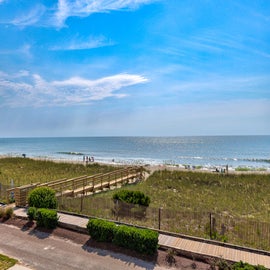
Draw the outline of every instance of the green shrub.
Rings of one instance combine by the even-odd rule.
[[[89,234],[94,240],[104,242],[112,242],[113,237],[116,226],[113,222],[109,222],[104,220],[98,219],[90,219],[87,225],[87,229]]]
[[[266,267],[260,265],[254,266],[251,265],[247,263],[245,263],[241,261],[239,262],[238,262],[234,264],[233,263],[232,269],[235,270],[267,270],[267,268],[264,268]]]
[[[122,225],[118,226],[111,222],[99,219],[91,219],[88,221],[87,228],[89,234],[94,240],[99,241],[108,242],[112,242],[117,245],[123,247],[142,253],[152,255],[157,251],[158,245],[158,233],[154,231],[147,229],[141,229],[133,227]]]
[[[150,198],[143,193],[139,191],[121,190],[119,191],[113,195],[113,198],[114,200],[118,200],[133,204],[137,204],[145,206],[149,206],[150,202]]]
[[[30,207],[42,208],[55,209],[56,209],[57,205],[57,200],[55,195],[55,191],[48,187],[39,187],[29,192],[28,199],[28,203]]]
[[[28,218],[31,222],[32,221],[36,219],[36,215],[37,209],[34,207],[29,207],[27,213]]]
[[[35,217],[37,222],[37,226],[44,227],[48,229],[53,229],[57,226],[58,222],[58,218],[56,210],[41,208],[37,210],[36,213]]]
[[[113,243],[119,246],[120,246],[145,254],[152,255],[157,251],[158,245],[158,233],[154,231],[146,229],[139,229],[134,227],[130,227],[123,225],[122,225],[117,227],[117,228],[114,232]]]
[[[9,207],[5,208],[0,208],[0,218],[7,219],[11,218],[13,215],[13,209],[12,207]]]
[[[12,217],[13,215],[14,210],[13,209],[12,207],[7,207],[5,210],[5,218],[8,219]]]
[[[5,216],[5,211],[1,206],[0,211],[0,218],[1,218]]]

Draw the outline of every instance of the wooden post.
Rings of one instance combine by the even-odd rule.
[[[210,228],[209,232],[210,236],[210,239],[212,239],[212,214],[210,211],[209,216],[209,222]]]
[[[81,213],[83,210],[83,202],[84,194],[81,194],[81,198],[80,211]]]
[[[102,190],[103,189],[102,186],[102,178],[101,176],[101,180],[100,189]]]
[[[61,204],[63,207],[63,190],[62,185],[60,186],[61,192]]]
[[[158,228],[160,231],[161,227],[161,212],[162,208],[159,208],[158,215]]]

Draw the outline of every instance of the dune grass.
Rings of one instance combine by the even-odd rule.
[[[225,213],[232,216],[239,217],[252,217],[259,221],[266,222],[270,222],[270,174],[220,174],[195,172],[173,171],[164,170],[155,172],[146,181],[142,182],[135,186],[131,185],[124,188],[126,189],[142,191],[151,198],[150,206],[168,208],[174,210],[184,211],[189,210],[199,212],[210,212]],[[95,196],[111,198],[114,191],[98,194]]]
[[[140,190],[151,198],[150,207],[161,207],[176,210],[185,210],[226,213],[238,217],[252,217],[257,220],[266,222],[270,222],[270,174],[224,174],[206,173],[186,171],[177,171],[161,170],[153,173],[147,180],[135,185],[130,185],[124,188],[132,190]],[[62,163],[58,163],[50,161],[43,161],[24,158],[2,158],[0,161],[0,183],[3,185],[9,185],[12,178],[15,186],[39,182],[45,182],[63,178],[70,178],[82,175],[91,175],[115,170],[114,166],[100,165],[95,163],[85,166],[82,164]],[[94,195],[103,198],[112,198],[115,191],[110,191]]]
[[[10,258],[4,255],[0,254],[0,269],[3,270],[9,269],[10,267],[14,266],[17,262],[17,260],[12,258]]]
[[[56,162],[48,161],[35,160],[27,158],[0,158],[0,182],[4,185],[10,185],[12,179],[15,186],[19,186],[32,183],[41,182],[39,183],[47,182],[63,178],[72,178],[77,176],[86,175],[91,175],[99,173],[105,173],[110,171],[115,170],[115,167],[103,165],[100,165],[96,163],[92,163],[85,166],[83,164],[61,163]]]

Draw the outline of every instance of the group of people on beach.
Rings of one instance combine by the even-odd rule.
[[[94,157],[93,156],[91,157],[87,156],[83,156],[83,162],[87,163],[90,162],[94,162]]]

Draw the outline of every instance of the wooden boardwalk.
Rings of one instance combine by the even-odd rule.
[[[29,192],[33,189],[37,187],[49,187],[53,189],[56,193],[56,197],[65,196],[72,196],[72,197],[89,195],[98,191],[102,191],[105,189],[109,189],[113,187],[117,187],[127,183],[131,183],[142,180],[144,176],[142,167],[126,167],[115,170],[114,171],[102,174],[101,173],[89,176],[85,175],[69,179],[66,178],[48,182],[46,183],[37,183],[13,188],[8,190],[9,193],[8,196],[13,192],[16,206],[27,206],[27,196]]]
[[[252,265],[262,265],[270,269],[270,252],[262,252],[255,250],[229,245],[221,245],[203,241],[203,238],[201,241],[178,237],[166,235],[167,234],[159,234],[159,246],[167,248],[169,247],[177,251],[182,252],[190,252],[196,255],[211,257],[220,258],[233,262],[237,262],[241,261],[246,262]]]

